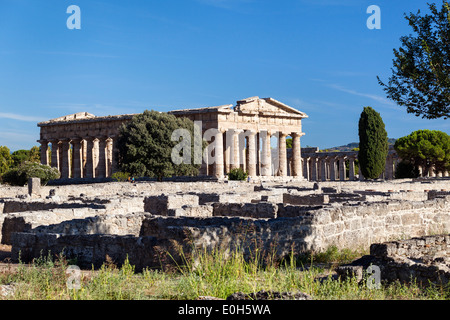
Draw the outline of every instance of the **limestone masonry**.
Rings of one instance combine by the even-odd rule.
[[[379,243],[438,234],[447,235],[450,229],[450,180],[446,178],[426,178],[371,182],[359,181],[339,181],[315,182],[292,180],[258,182],[214,181],[109,183],[51,186],[43,186],[36,189],[1,186],[0,213],[1,243],[12,245],[12,260],[30,261],[45,252],[56,254],[63,252],[70,259],[76,259],[78,266],[85,268],[98,267],[109,258],[119,264],[127,257],[140,270],[147,267],[156,268],[180,258],[181,248],[185,254],[191,254],[195,248],[245,248],[247,253],[254,252],[256,246],[264,252],[272,252],[279,258],[291,253],[319,252],[333,245],[339,248],[368,249]],[[448,254],[447,242],[442,242],[440,251]]]

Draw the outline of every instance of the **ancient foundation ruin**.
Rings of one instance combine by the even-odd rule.
[[[439,250],[447,255],[450,224],[450,182],[447,177],[430,179],[369,182],[347,181],[343,182],[273,181],[264,183],[228,181],[106,183],[22,188],[2,186],[0,204],[0,243],[12,246],[12,260],[27,262],[49,252],[55,255],[62,253],[83,268],[99,267],[108,259],[120,265],[126,258],[139,270],[146,268],[157,268],[178,258],[181,249],[186,255],[199,248],[241,248],[253,253],[256,247],[279,258],[291,253],[320,252],[332,246],[353,249],[367,249],[392,254],[393,246],[381,243],[431,235],[442,235]],[[408,247],[396,241],[396,254],[406,254],[411,261],[419,258],[406,253]],[[387,250],[373,249],[375,244],[386,246]]]

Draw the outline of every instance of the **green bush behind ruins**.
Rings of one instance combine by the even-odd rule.
[[[388,152],[388,141],[387,134],[384,123],[379,113],[370,107],[364,107],[359,120],[359,140],[360,138],[358,158],[360,163],[361,172],[366,179],[377,179],[385,170],[386,159]]]

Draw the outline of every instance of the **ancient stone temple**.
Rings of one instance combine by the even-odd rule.
[[[52,167],[58,168],[61,174],[61,178],[101,178],[110,177],[113,172],[117,171],[117,154],[116,139],[118,135],[121,124],[132,119],[132,115],[124,115],[100,117],[85,112],[75,114],[62,117],[39,123],[40,131],[41,156],[41,164],[51,164]],[[51,145],[51,155],[50,158],[48,149]]]
[[[241,167],[248,172],[250,176],[284,176],[303,177],[300,139],[303,135],[301,119],[308,118],[306,114],[271,98],[251,97],[237,102],[236,106],[232,105],[170,111],[176,116],[189,118],[202,124],[202,135],[210,129],[217,129],[209,141],[214,141],[215,163],[202,162],[201,175],[222,177],[233,168]],[[117,171],[117,147],[116,142],[121,124],[131,120],[133,114],[99,117],[83,112],[39,123],[40,130],[41,162],[57,168],[61,171],[61,178],[99,178],[110,177],[113,172]],[[286,139],[289,135],[293,141],[289,157],[286,147]],[[51,148],[51,157],[48,156],[49,145]]]
[[[196,109],[176,110],[169,113],[182,117],[186,117],[194,121],[201,121],[203,135],[210,129],[215,129],[214,134],[215,148],[214,152],[220,155],[213,164],[203,162],[201,174],[221,177],[228,173],[231,169],[240,167],[252,177],[259,176],[285,176],[302,177],[301,146],[300,139],[303,135],[301,121],[309,116],[304,113],[282,103],[272,98],[251,97],[237,102],[236,106],[228,105]],[[293,139],[291,155],[288,160],[286,145],[287,136]],[[204,137],[208,141],[209,137]]]

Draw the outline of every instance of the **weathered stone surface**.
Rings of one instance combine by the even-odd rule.
[[[273,203],[269,203],[262,202],[258,203],[215,203],[213,206],[213,216],[244,217],[263,219],[266,218],[276,218],[277,214],[278,206]]]
[[[329,203],[329,196],[325,194],[316,194],[304,196],[293,195],[291,194],[286,193],[284,194],[283,195],[283,203],[285,204],[298,205],[306,205],[308,206],[321,205]]]
[[[30,256],[53,247],[51,237],[45,240],[47,234],[57,234],[57,244],[65,243],[77,236],[110,243],[118,252],[116,256],[119,261],[121,245],[112,242],[114,237],[132,237],[125,242],[138,244],[138,238],[153,237],[155,248],[165,241],[176,245],[188,254],[195,248],[245,248],[248,255],[258,247],[265,252],[275,252],[278,258],[293,252],[322,251],[333,245],[342,248],[356,249],[369,248],[371,244],[406,237],[416,237],[432,233],[441,233],[450,229],[450,197],[444,196],[422,201],[393,200],[385,189],[410,188],[427,195],[426,190],[444,188],[440,181],[427,184],[406,182],[377,183],[379,191],[366,191],[362,194],[353,192],[362,189],[376,190],[373,184],[364,182],[347,182],[339,186],[321,181],[322,190],[336,190],[326,194],[330,201],[319,205],[301,205],[285,204],[278,201],[287,193],[293,200],[310,195],[316,197],[325,195],[313,189],[313,182],[280,182],[265,182],[262,190],[254,190],[255,184],[237,181],[232,183],[208,182],[117,183],[73,186],[52,186],[60,200],[27,198],[27,189],[14,189],[0,187],[9,197],[0,199],[0,225],[5,242],[12,243],[13,234],[28,234],[29,241],[16,241],[13,245],[14,250],[26,249]],[[395,248],[391,245],[381,246],[373,253],[382,258],[396,250],[399,255],[408,252],[412,256],[417,241],[421,246],[432,245],[434,251],[427,253],[432,262],[438,252],[445,252],[445,242],[436,245],[429,237],[404,243]],[[92,260],[92,249],[75,247],[87,242],[74,240],[73,246],[76,254]],[[371,194],[382,197],[384,201],[363,201],[364,197]],[[140,250],[156,250],[137,245],[132,251],[138,256]],[[152,202],[152,212],[144,212],[144,206]],[[41,194],[48,194],[50,188],[45,186],[41,188]],[[404,258],[404,264],[411,264],[409,258]],[[177,251],[172,247],[170,253],[176,255]]]
[[[366,256],[353,262],[349,265],[339,267],[337,271],[339,275],[343,275],[347,272],[351,274],[355,270],[360,270],[365,269],[371,264],[380,268],[380,280],[389,282],[398,280],[408,283],[413,279],[419,285],[427,286],[430,282],[439,285],[447,285],[450,281],[450,235],[445,234],[441,235],[428,236],[382,243],[375,243],[370,246],[370,256]]]
[[[164,195],[151,196],[145,197],[144,202],[144,211],[151,213],[155,215],[160,215],[165,216],[169,215],[169,210],[181,208],[186,205],[195,206],[199,206],[199,198],[197,195],[187,194],[174,194],[168,195],[162,194]]]
[[[186,205],[181,208],[172,209],[168,209],[167,214],[167,216],[180,217],[184,216],[191,217],[212,217],[213,215],[213,206],[209,204],[204,204],[206,205],[200,205],[196,206]]]
[[[40,192],[41,182],[40,178],[29,178],[28,181],[28,194],[32,197],[40,196]]]

